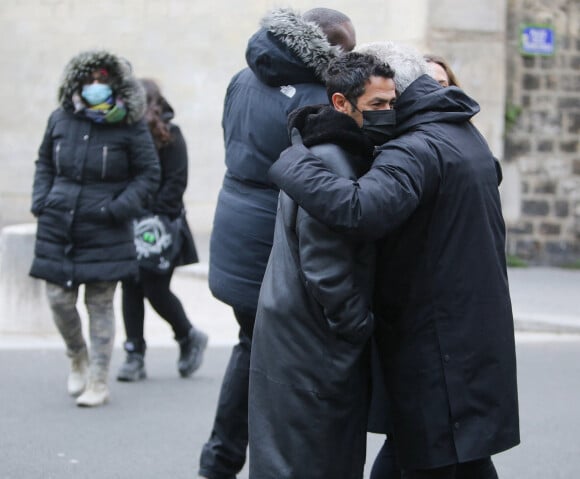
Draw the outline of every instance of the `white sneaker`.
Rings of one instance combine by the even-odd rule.
[[[67,388],[69,395],[76,397],[83,393],[87,384],[88,366],[88,355],[86,349],[71,358],[71,370],[68,377],[67,384]]]
[[[86,388],[82,395],[77,398],[76,402],[77,406],[84,407],[92,407],[99,406],[104,404],[108,401],[109,397],[109,391],[108,387],[106,383],[102,381],[91,381]]]

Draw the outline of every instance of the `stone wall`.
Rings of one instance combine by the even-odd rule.
[[[485,137],[495,155],[501,159],[503,155],[503,113],[505,101],[505,71],[504,67],[506,47],[506,0],[488,0],[484,2],[473,0],[431,0],[427,36],[427,47],[432,53],[443,56],[447,60],[464,90],[480,103],[481,110],[474,118],[474,123]]]
[[[510,183],[518,189],[519,213],[508,220],[508,252],[536,264],[567,265],[580,263],[580,152],[579,145],[580,123],[580,0],[508,0],[508,45],[505,156],[505,170],[508,178],[517,178]],[[551,56],[531,56],[520,53],[520,24],[533,24],[551,25],[555,33],[555,53]]]

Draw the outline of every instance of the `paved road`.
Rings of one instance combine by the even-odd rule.
[[[108,406],[92,409],[78,409],[64,391],[68,362],[62,350],[55,348],[0,349],[0,376],[2,380],[0,399],[0,479],[145,479],[152,478],[195,479],[199,451],[209,432],[221,378],[229,355],[229,346],[209,347],[205,363],[195,376],[187,380],[178,378],[175,368],[176,348],[154,347],[149,350],[147,360],[149,379],[136,385],[111,381],[112,397]],[[500,477],[512,479],[576,479],[580,470],[580,449],[578,438],[580,427],[580,336],[518,334],[519,383],[523,445],[495,457]],[[369,463],[382,442],[380,436],[369,435]],[[122,358],[121,350],[115,350],[113,370],[117,368]],[[246,470],[238,478],[247,479]]]
[[[569,270],[557,268],[549,268],[534,267],[530,268],[510,268],[508,272],[510,288],[516,326],[519,330],[538,330],[566,332],[574,331],[580,334],[580,270]]]
[[[65,385],[68,363],[61,340],[47,316],[44,334],[0,334],[0,479],[147,479],[152,478],[195,479],[199,452],[209,433],[224,369],[237,333],[231,310],[213,298],[207,289],[206,264],[179,270],[173,280],[173,289],[182,300],[193,322],[210,334],[210,345],[205,363],[196,375],[187,381],[178,378],[175,368],[177,350],[169,327],[148,308],[146,330],[148,345],[147,362],[150,379],[137,384],[111,382],[112,400],[105,408],[79,409],[66,394]],[[521,415],[522,445],[496,457],[500,477],[512,479],[575,479],[580,476],[580,447],[578,439],[580,426],[580,333],[580,271],[569,271],[552,268],[527,268],[508,271],[517,331],[556,331],[577,333],[552,335],[524,332],[518,333],[519,384]],[[113,374],[124,358],[120,347],[123,340],[119,293],[116,300],[118,332],[112,367]],[[383,440],[379,435],[369,435],[368,460],[369,466]],[[207,261],[207,237],[199,241],[201,261]],[[246,470],[238,478],[248,479]]]

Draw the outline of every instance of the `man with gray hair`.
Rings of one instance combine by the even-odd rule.
[[[284,151],[269,173],[271,179],[304,209],[324,224],[358,239],[379,241],[374,305],[376,330],[394,425],[394,437],[404,478],[485,479],[498,478],[490,456],[519,444],[519,427],[514,333],[505,257],[505,229],[498,189],[499,176],[490,148],[470,120],[479,110],[478,104],[457,87],[443,88],[429,76],[422,55],[393,42],[367,45],[359,51],[372,52],[395,70],[397,127],[385,126],[385,133],[394,138],[376,149],[374,162],[369,172],[355,181],[335,175],[303,145],[298,143]]]

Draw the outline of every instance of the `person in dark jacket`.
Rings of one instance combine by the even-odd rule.
[[[396,466],[396,462],[392,434],[392,430],[385,406],[387,399],[387,393],[382,387],[382,383],[376,380],[373,384],[377,386],[370,406],[369,431],[377,433],[386,433],[385,441],[382,447],[377,454],[372,466],[370,475],[370,479],[383,479],[389,474],[394,477],[400,477],[400,473],[393,471],[393,467]],[[445,59],[439,56],[430,54],[424,56],[429,68],[428,72],[442,87],[453,86],[460,86],[454,73]],[[382,373],[379,366],[372,371]]]
[[[234,347],[223,381],[211,434],[201,453],[199,475],[211,479],[232,479],[245,464],[248,439],[247,423],[248,405],[248,372],[252,333],[260,287],[272,244],[278,195],[278,188],[267,179],[267,170],[290,143],[287,133],[287,115],[300,106],[324,103],[327,99],[322,79],[329,62],[343,50],[352,50],[356,41],[351,21],[342,13],[327,8],[316,8],[301,15],[290,9],[273,9],[262,19],[260,28],[249,40],[246,52],[247,67],[233,77],[226,91],[222,124],[224,132],[226,172],[217,202],[210,243],[209,287],[215,297],[232,307],[236,319],[240,326],[239,343]]]
[[[249,412],[250,477],[258,479],[274,478],[330,478],[359,479],[363,476],[366,453],[366,434],[370,372],[370,340],[374,327],[371,306],[375,258],[373,245],[334,232],[308,214],[281,191],[279,200],[273,246],[261,288],[254,331],[250,367]],[[326,75],[327,94],[333,105],[304,107],[292,113],[289,119],[289,130],[299,132],[305,145],[337,174],[354,181],[370,167],[374,145],[359,111],[370,110],[375,120],[383,113],[388,113],[396,96],[392,70],[373,56],[350,53],[331,62]],[[356,88],[342,89],[344,75],[357,79]]]
[[[145,110],[145,96],[142,88],[134,77],[127,61],[107,51],[85,51],[73,57],[66,67],[58,95],[60,107],[50,115],[36,164],[32,197],[32,212],[38,219],[34,259],[29,273],[34,277],[46,280],[47,295],[56,325],[65,342],[72,364],[68,382],[69,395],[78,396],[76,403],[80,406],[99,406],[108,400],[107,379],[114,339],[114,319],[113,298],[118,280],[136,276],[138,272],[133,235],[132,219],[140,213],[145,202],[156,190],[159,180],[159,164],[153,141],[143,118]],[[80,284],[85,285],[85,303],[89,314],[90,364],[76,303]]]
[[[378,148],[371,170],[356,182],[335,175],[303,145],[295,145],[285,151],[270,170],[270,178],[314,217],[332,227],[364,240],[380,240],[373,310],[393,420],[394,437],[404,478],[497,478],[490,456],[519,444],[519,430],[514,330],[505,259],[505,229],[498,190],[498,176],[494,158],[485,141],[470,120],[479,110],[477,103],[456,87],[443,88],[427,74],[427,67],[420,55],[393,43],[378,43],[359,50],[377,55],[395,70],[397,126],[388,133],[396,138]]]
[[[195,263],[198,259],[194,241],[186,219],[183,199],[188,177],[188,159],[186,143],[179,127],[172,122],[174,111],[162,94],[157,83],[151,79],[141,79],[147,98],[146,120],[158,151],[161,169],[161,182],[157,191],[147,207],[148,213],[135,223],[135,237],[141,269],[138,279],[127,279],[123,281],[122,309],[126,335],[124,346],[127,356],[117,375],[118,380],[131,382],[146,378],[144,362],[146,343],[144,337],[145,297],[162,318],[170,324],[180,348],[180,353],[177,365],[181,377],[188,377],[201,366],[208,339],[206,334],[192,325],[188,318],[181,302],[170,289],[171,279],[176,266]]]

